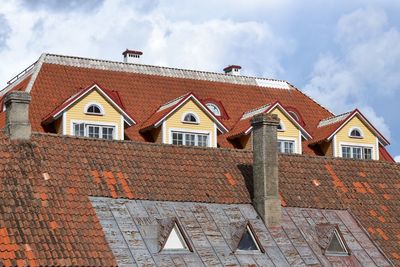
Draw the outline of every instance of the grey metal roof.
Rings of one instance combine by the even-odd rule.
[[[115,256],[119,266],[266,266],[392,266],[390,263],[360,227],[348,211],[340,210],[325,210],[287,207],[283,208],[283,220],[282,227],[267,228],[257,214],[252,205],[248,204],[216,204],[184,202],[145,201],[91,197],[91,201],[102,226],[108,243]],[[176,218],[184,230],[194,252],[178,253],[172,253],[160,252],[159,238],[160,220],[167,218]],[[316,225],[329,223],[338,227],[351,253],[351,256],[325,256],[316,229]],[[249,222],[265,253],[257,252],[242,252],[235,251],[235,247],[237,228],[244,222]]]

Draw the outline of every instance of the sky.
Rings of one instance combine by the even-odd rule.
[[[396,0],[255,0],[206,0],[192,1],[170,0],[57,0],[9,0],[0,2],[0,88],[5,87],[6,82],[39,58],[42,53],[50,53],[122,61],[122,53],[126,48],[144,51],[142,63],[156,65],[219,72],[229,64],[241,65],[243,75],[282,79],[288,81],[337,115],[358,108],[392,144],[387,149],[400,162],[400,122],[399,118],[400,88],[400,1]]]

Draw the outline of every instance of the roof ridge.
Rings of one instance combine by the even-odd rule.
[[[183,78],[219,82],[257,86],[262,87],[290,90],[291,89],[288,82],[284,80],[240,75],[232,75],[223,73],[177,68],[131,63],[126,63],[117,61],[71,56],[52,54],[45,54],[46,56],[44,62],[51,64],[67,65],[106,70],[119,71],[155,75],[179,78]],[[92,64],[96,62],[99,64]]]
[[[337,115],[332,116],[325,119],[322,119],[319,123],[317,127],[322,127],[336,123],[343,120],[344,119],[351,113],[353,112],[351,111],[350,111]]]
[[[243,113],[242,118],[241,116],[240,120],[244,120],[254,116],[255,115],[262,113],[266,110],[271,106],[271,103],[268,103],[261,106],[254,108]]]
[[[161,105],[156,112],[158,112],[166,109],[175,105],[176,104],[182,99],[189,94],[185,94],[183,95],[182,95],[171,100]]]

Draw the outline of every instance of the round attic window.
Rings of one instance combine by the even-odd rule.
[[[212,103],[207,103],[206,106],[212,111],[214,115],[219,116],[221,116],[221,112],[217,105],[216,105]]]

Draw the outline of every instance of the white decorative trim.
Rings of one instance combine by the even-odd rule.
[[[300,130],[298,130],[299,134],[299,140],[298,138],[299,142],[298,146],[299,152],[299,154],[302,154],[302,135]]]
[[[348,137],[357,139],[361,139],[364,138],[364,134],[362,130],[358,127],[352,127],[348,132]],[[360,131],[359,132],[361,136],[360,137],[356,136],[352,136],[351,133],[354,130]]]
[[[337,156],[337,152],[338,146],[337,148],[336,134],[333,138],[333,156],[335,157],[339,157]]]
[[[199,130],[195,130],[179,128],[169,128],[168,131],[168,136],[169,138],[168,143],[171,144],[172,144],[172,132],[190,133],[199,134],[205,134],[209,136],[208,141],[207,147],[211,147],[211,145],[212,139],[211,141],[212,135],[210,131]]]
[[[217,132],[217,128],[215,123],[213,124],[214,126],[214,147],[217,147],[218,146],[218,142],[217,138],[218,138]]]
[[[181,117],[181,122],[187,124],[200,124],[200,118],[196,112],[190,110],[185,112],[184,112]],[[189,114],[191,114],[195,117],[196,121],[197,122],[186,121],[184,120],[186,116],[187,115]]]
[[[52,117],[55,119],[63,113],[67,109],[74,104],[80,99],[87,95],[87,94],[93,90],[97,90],[100,94],[102,96],[115,108],[125,117],[126,117],[132,120],[133,121],[129,121],[124,118],[124,119],[127,123],[130,126],[137,123],[134,120],[114,102],[106,93],[104,93],[102,89],[96,84],[93,85],[93,86],[89,88],[86,92],[82,94],[73,101],[66,106]]]
[[[156,128],[168,117],[178,109],[190,99],[194,99],[193,100],[209,117],[211,117],[215,124],[216,123],[217,123],[218,129],[223,133],[229,132],[228,131],[228,130],[216,117],[213,113],[206,108],[204,106],[193,94],[189,94],[191,95],[188,95],[185,101],[183,101],[173,109],[170,111],[155,123],[154,126]]]
[[[102,105],[96,102],[90,102],[86,104],[84,108],[84,113],[88,115],[101,115],[101,116],[105,115],[105,111]],[[99,107],[100,111],[100,113],[99,114],[95,113],[91,113],[87,111],[90,106],[91,106],[94,105],[98,107]]]
[[[70,135],[74,136],[74,132],[73,125],[75,123],[82,123],[99,126],[111,126],[115,127],[115,133],[113,133],[113,140],[117,139],[117,140],[119,139],[115,138],[119,136],[119,129],[118,125],[114,123],[104,122],[95,121],[79,120],[72,120],[71,118],[70,123]]]
[[[162,143],[165,144],[166,142],[167,133],[166,130],[166,123],[167,122],[163,121],[162,126]]]
[[[244,120],[252,117],[258,114],[260,114],[268,110],[271,106],[271,104],[267,104],[262,106],[248,111],[243,113],[243,114],[240,120]]]
[[[63,119],[62,124],[62,133],[63,135],[67,135],[66,129],[67,123],[67,112],[64,112],[62,116],[62,121]]]
[[[379,160],[380,156],[379,145],[379,139],[376,137],[375,136],[376,142],[376,160]]]
[[[121,119],[121,127],[120,125],[121,130],[120,131],[121,135],[121,139],[119,140],[124,140],[124,119],[122,115],[120,115]]]

